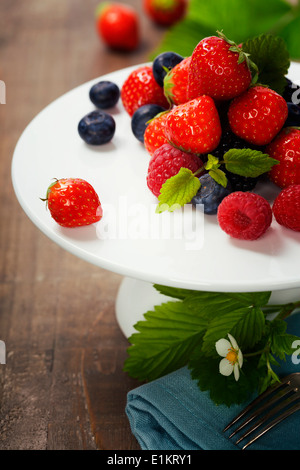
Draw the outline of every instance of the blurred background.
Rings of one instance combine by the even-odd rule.
[[[57,450],[88,449],[127,450],[140,448],[131,433],[124,411],[127,391],[139,385],[122,371],[128,345],[115,320],[114,304],[121,277],[88,264],[63,250],[48,239],[29,221],[16,200],[11,183],[11,160],[15,146],[25,127],[49,103],[76,86],[112,71],[147,61],[163,50],[174,50],[183,55],[189,55],[203,36],[214,34],[218,28],[237,42],[267,31],[279,34],[285,39],[292,58],[298,60],[300,23],[298,2],[286,2],[282,0],[216,0],[190,0],[184,19],[172,26],[160,25],[146,13],[142,0],[129,0],[121,2],[134,8],[138,18],[140,36],[136,47],[129,51],[119,51],[108,46],[97,30],[95,13],[101,2],[94,0],[0,0],[0,80],[6,84],[5,101],[1,98],[0,111],[0,340],[4,341],[7,349],[6,364],[0,366],[0,450],[19,449]]]

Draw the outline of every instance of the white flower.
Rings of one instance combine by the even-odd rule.
[[[227,339],[223,338],[217,341],[215,345],[218,354],[223,357],[219,364],[219,370],[221,374],[225,376],[229,376],[233,371],[236,382],[239,378],[240,374],[240,369],[243,364],[243,356],[241,351],[236,341],[232,336],[233,335],[228,334],[229,342]]]

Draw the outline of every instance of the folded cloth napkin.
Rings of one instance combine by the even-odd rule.
[[[223,406],[216,406],[210,399],[208,393],[200,391],[195,381],[191,379],[189,369],[183,368],[137,388],[128,393],[126,409],[132,432],[143,450],[239,450],[244,443],[235,444],[234,439],[228,439],[229,433],[223,433],[224,428],[241,410],[246,404],[229,407]],[[300,409],[263,436],[250,446],[248,450],[300,450]],[[288,332],[300,336],[300,315],[298,313],[288,318]],[[295,364],[288,358],[286,362],[281,363],[280,374],[285,375],[295,372],[300,372],[300,365]]]

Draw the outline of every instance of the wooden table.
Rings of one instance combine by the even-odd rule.
[[[42,234],[24,214],[15,197],[11,182],[11,160],[16,143],[24,129],[34,116],[53,100],[76,86],[109,72],[146,61],[163,36],[164,30],[156,26],[144,15],[140,0],[126,0],[140,12],[142,43],[135,53],[125,54],[110,51],[100,41],[95,31],[94,16],[97,0],[0,0],[0,79],[6,83],[6,104],[0,104],[0,338],[7,347],[6,364],[0,365],[0,450],[90,450],[123,450],[140,449],[132,434],[125,413],[126,393],[140,383],[129,378],[122,370],[128,344],[115,319],[115,300],[121,277],[86,263],[60,248]]]

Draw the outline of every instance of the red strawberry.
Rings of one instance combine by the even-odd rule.
[[[263,86],[254,86],[249,89],[230,103],[228,114],[229,123],[232,130],[237,136],[252,144],[259,145],[265,145],[271,142],[276,135],[281,129],[284,124],[288,114],[288,109],[287,104],[283,97],[273,90]]]
[[[149,163],[147,178],[147,184],[152,193],[157,197],[159,196],[161,188],[165,181],[179,172],[180,168],[184,167],[190,169],[193,173],[203,166],[201,159],[195,155],[187,153],[175,148],[169,144],[164,144],[154,152]]]
[[[283,189],[276,198],[272,208],[274,216],[277,222],[281,225],[292,230],[296,231],[300,231],[300,184],[296,184]]]
[[[187,6],[187,0],[144,0],[144,9],[149,16],[154,22],[165,26],[169,26],[182,19],[186,12]]]
[[[275,138],[266,148],[266,153],[271,157],[279,161],[279,164],[273,166],[269,174],[269,179],[282,188],[286,187],[292,184],[300,184],[300,130],[296,128],[288,127],[281,130],[281,131]]]
[[[229,100],[239,95],[249,87],[252,79],[250,70],[248,65],[248,61],[240,48],[230,41],[229,43],[224,37],[213,36],[202,39],[194,50],[192,55],[189,73],[189,86],[188,93],[189,99],[193,99],[201,95],[207,95],[217,100]],[[241,57],[245,58],[240,64]],[[235,50],[230,50],[233,46]]]
[[[136,49],[139,44],[139,20],[136,11],[130,6],[122,4],[105,2],[98,8],[96,26],[98,32],[103,41],[111,48],[119,50],[131,51]]]
[[[93,187],[85,180],[78,178],[66,178],[57,180],[48,187],[46,200],[50,213],[54,220],[60,225],[64,227],[75,227],[93,224],[101,219],[103,213],[99,198]]]
[[[168,141],[165,135],[165,128],[166,120],[168,116],[168,113],[163,113],[153,119],[148,125],[145,132],[144,137],[144,144],[147,151],[152,156],[156,149],[162,146],[163,144],[168,143]]]
[[[183,60],[172,69],[167,74],[164,79],[164,89],[165,95],[170,101],[176,105],[182,104],[188,101],[188,97],[187,93],[188,87],[188,79],[191,57],[187,57]]]
[[[218,146],[221,136],[221,126],[218,112],[214,103],[213,99],[207,96],[202,96],[183,104],[177,106],[170,111],[166,123],[165,134],[170,143],[179,148],[187,152],[198,154],[202,154],[210,152]]]
[[[231,237],[246,240],[253,240],[257,239],[264,234],[271,224],[272,220],[272,210],[268,201],[261,196],[255,193],[237,191],[232,193],[231,193],[223,199],[218,208],[218,221],[221,229]]]
[[[146,104],[156,104],[166,108],[170,107],[164,94],[163,88],[159,86],[154,78],[151,66],[141,66],[136,69],[128,76],[123,85],[121,91],[121,98],[124,108],[131,117],[138,108]]]

